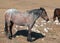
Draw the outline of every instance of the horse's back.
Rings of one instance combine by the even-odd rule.
[[[9,9],[4,12],[10,15],[18,13],[21,13],[16,9]]]

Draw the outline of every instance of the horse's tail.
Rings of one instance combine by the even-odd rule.
[[[12,14],[7,12],[5,13],[6,18],[7,16],[8,18],[5,19],[8,19],[10,22]]]
[[[6,36],[8,32],[8,26],[6,18],[6,15],[5,18],[5,22],[4,29]]]

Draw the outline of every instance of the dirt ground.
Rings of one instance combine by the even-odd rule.
[[[60,1],[59,0],[0,0],[0,43],[60,43],[60,25],[53,24],[53,23],[47,24],[46,27],[53,28],[48,30],[48,32],[45,32],[44,29],[45,26],[42,27],[41,26],[37,26],[36,30],[38,28],[41,31],[41,33],[37,33],[37,32],[32,32],[32,37],[36,38],[36,40],[33,41],[33,42],[29,42],[27,41],[27,30],[26,29],[24,29],[25,27],[23,27],[22,29],[18,28],[18,31],[16,31],[13,29],[13,32],[14,34],[17,34],[17,37],[13,38],[12,40],[10,40],[5,36],[5,34],[4,34],[4,12],[8,9],[10,8],[16,8],[18,10],[22,12],[24,12],[28,10],[35,9],[35,8],[39,8],[42,7],[46,9],[48,15],[51,22],[52,21],[53,13],[55,8],[59,8],[60,7]],[[37,21],[39,22],[36,22],[36,24],[39,24],[41,20],[44,20],[40,18]],[[43,33],[45,33],[43,34]],[[44,35],[45,34],[45,35]]]

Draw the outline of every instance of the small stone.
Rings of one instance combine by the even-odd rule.
[[[43,33],[41,33],[45,36],[47,34]]]
[[[46,23],[43,24],[46,25]]]
[[[59,25],[59,23],[56,23],[56,25]]]
[[[35,24],[36,27],[39,27],[37,26],[39,25]]]
[[[47,28],[44,28],[44,31],[47,32],[48,32]]]
[[[18,29],[14,28],[15,31],[18,31],[16,30]]]
[[[16,25],[16,28],[18,28],[18,25]]]
[[[35,32],[36,32],[36,29],[34,28],[30,29]]]
[[[58,23],[60,21],[56,20],[55,19],[55,23]]]
[[[46,22],[49,23],[51,23],[51,21]]]
[[[3,34],[6,32],[1,32]]]
[[[41,40],[44,41],[44,38]]]
[[[42,22],[43,23],[47,21],[44,20],[40,22]]]
[[[20,36],[15,36],[18,38]]]
[[[43,25],[44,24],[39,25],[42,27]]]
[[[38,30],[35,31],[38,33],[40,33],[40,31]]]
[[[48,30],[51,29],[47,27]]]
[[[60,23],[59,24],[60,26]]]

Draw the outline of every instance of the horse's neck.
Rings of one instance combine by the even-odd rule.
[[[24,13],[22,15],[25,17],[27,17],[31,15],[26,12],[22,12]]]
[[[34,21],[38,19],[38,16],[34,15]]]

